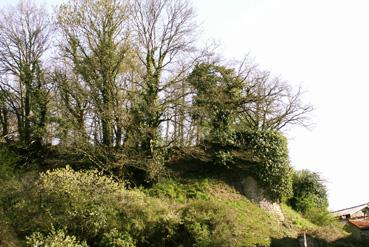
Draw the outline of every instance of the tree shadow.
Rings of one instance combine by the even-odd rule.
[[[298,240],[293,238],[285,237],[286,238],[276,239],[272,238],[271,245],[269,246],[274,247],[294,247],[299,246],[299,244]]]
[[[206,154],[202,153],[201,154],[195,153],[191,154],[187,153],[185,154],[181,154],[178,158],[168,162],[167,167],[172,175],[174,175],[177,179],[181,179],[185,180],[190,179],[212,179],[221,181],[233,187],[237,191],[242,194],[244,194],[242,183],[245,178],[250,175],[248,168],[250,164],[243,163],[243,167],[229,166],[229,167],[218,164],[215,164],[211,157]]]

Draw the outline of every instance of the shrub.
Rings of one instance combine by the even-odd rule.
[[[78,237],[93,246],[100,246],[101,240],[109,238],[112,243],[125,241],[130,244],[135,242],[139,246],[148,246],[152,244],[160,246],[164,245],[176,231],[179,220],[177,213],[163,200],[148,197],[143,192],[134,190],[130,191],[125,190],[122,183],[118,183],[96,171],[74,171],[70,167],[42,173],[38,179],[32,177],[11,183],[9,182],[0,197],[1,204],[6,208],[6,214],[12,219],[11,224],[21,236],[27,236],[34,232],[46,234],[54,227],[58,229],[65,229],[71,234]],[[127,235],[134,239],[131,243]],[[110,232],[116,228],[115,232]]]
[[[38,230],[39,223],[45,222],[40,218],[41,214],[40,213],[41,208],[39,206],[38,201],[39,197],[37,195],[36,190],[34,184],[35,184],[36,176],[32,173],[28,173],[23,175],[20,179],[9,179],[1,182],[0,191],[0,206],[3,210],[4,215],[6,215],[8,219],[8,225],[12,228],[22,237],[31,233]]]
[[[304,217],[308,219],[313,223],[319,226],[331,226],[338,225],[338,221],[329,213],[327,209],[323,209],[316,207],[311,207],[304,212],[306,213],[303,213]]]
[[[123,184],[118,183],[96,171],[81,171],[77,172],[68,167],[64,169],[59,169],[41,174],[37,184],[37,188],[40,200],[40,206],[47,212],[45,218],[56,227],[62,228],[66,227],[71,232],[76,235],[89,240],[94,239],[100,233],[112,228],[116,227],[120,224],[117,220],[118,210],[118,198],[124,191]]]
[[[120,214],[122,226],[120,231],[129,233],[137,243],[137,246],[166,246],[168,242],[170,242],[173,236],[177,231],[177,227],[180,219],[176,209],[169,205],[166,201],[146,196],[142,191],[133,190],[126,193],[122,197],[120,206],[121,210]]]
[[[117,226],[121,223],[117,217],[119,197],[125,191],[122,184],[117,183],[95,171],[76,172],[67,166],[67,168],[50,171],[41,174],[38,179],[35,175],[23,176],[21,180],[8,181],[3,188],[0,199],[1,204],[11,220],[11,224],[21,236],[25,236],[35,232],[47,233],[54,226],[57,228],[66,228],[69,232],[86,240],[93,241],[99,234]]]
[[[182,223],[181,228],[177,237],[177,241],[184,246],[242,246],[243,239],[240,233],[240,223],[237,219],[234,212],[233,212],[228,208],[219,204],[214,201],[208,201],[198,200],[190,203],[182,209]]]
[[[84,242],[79,242],[76,238],[75,236],[71,236],[67,235],[66,234],[63,230],[57,230],[59,231],[52,230],[48,235],[44,235],[38,232],[34,233],[29,237],[27,237],[27,244],[28,246],[37,247],[87,247],[87,244]]]
[[[3,179],[8,179],[12,177],[14,177],[14,170],[16,165],[18,161],[17,155],[11,150],[6,146],[0,143],[0,180]]]
[[[99,246],[104,247],[134,247],[136,246],[133,239],[132,238],[128,233],[122,233],[117,230],[118,229],[113,229],[109,232],[104,234],[100,243]]]
[[[303,213],[308,210],[312,207],[316,207],[324,210],[328,207],[327,190],[319,174],[306,170],[294,172],[293,178],[293,182],[292,186],[293,190],[293,195],[288,201],[292,208],[298,211]]]
[[[295,172],[293,179],[293,196],[288,200],[288,204],[294,209],[302,213],[306,218],[310,220],[314,223],[318,225],[328,225],[333,223],[333,220],[329,213],[327,209],[328,207],[327,190],[319,174],[306,170]]]
[[[10,221],[8,218],[4,213],[1,207],[0,208],[0,246],[5,246],[3,247],[12,246],[20,246],[20,244],[15,231],[14,230],[10,225]]]

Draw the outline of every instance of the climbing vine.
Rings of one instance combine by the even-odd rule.
[[[278,201],[291,195],[292,189],[292,168],[289,161],[288,154],[287,140],[280,132],[274,131],[270,131],[250,130],[237,133],[236,140],[237,138],[236,144],[238,147],[251,152],[252,164],[250,170],[251,173],[266,190],[271,198]]]

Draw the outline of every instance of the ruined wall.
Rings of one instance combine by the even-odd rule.
[[[276,216],[278,220],[283,221],[284,221],[285,217],[284,216],[281,208],[279,204],[275,202],[271,202],[273,201],[264,193],[264,189],[261,188],[253,177],[249,176],[242,181],[243,192],[247,198],[249,198],[253,203],[257,204],[262,208]]]

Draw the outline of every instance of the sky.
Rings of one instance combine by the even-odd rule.
[[[231,59],[241,59],[248,53],[262,69],[270,70],[275,75],[280,77],[296,87],[301,86],[305,92],[304,101],[313,105],[315,109],[312,115],[313,128],[307,129],[300,127],[293,128],[286,133],[289,140],[290,161],[296,169],[307,169],[319,173],[325,180],[329,195],[330,210],[336,210],[369,202],[368,178],[369,174],[369,79],[368,75],[369,67],[369,1],[363,0],[192,0],[201,30],[201,40],[206,41],[213,40],[219,44],[219,52],[225,57]],[[36,2],[50,6],[59,4],[64,0],[36,0]],[[0,7],[15,1],[13,0],[0,0]]]

